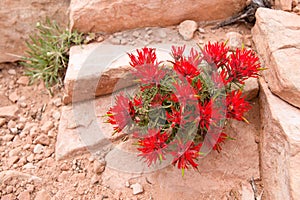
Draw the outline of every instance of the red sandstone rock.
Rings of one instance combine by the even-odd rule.
[[[262,8],[259,8],[256,13],[256,24],[252,31],[254,41],[258,52],[267,69],[262,73],[272,92],[289,103],[300,108],[300,69],[299,65],[300,61],[300,16],[290,13],[282,11]]]
[[[70,20],[72,28],[84,32],[116,32],[121,30],[151,26],[164,26],[178,24],[184,20],[207,21],[212,20],[223,19],[233,15],[242,10],[246,3],[246,0],[224,0],[221,2],[217,0],[208,1],[204,0],[192,1],[194,0],[176,1],[167,1],[155,0],[151,1],[143,0],[138,1],[126,0],[113,0],[109,1],[97,0],[72,0],[70,7]]]
[[[277,200],[288,199],[300,199],[300,152],[300,137],[299,133],[300,127],[300,110],[292,106],[271,93],[265,81],[261,78],[260,83],[260,98],[262,127],[260,140],[261,162],[261,173],[264,186],[264,194],[267,199]]]

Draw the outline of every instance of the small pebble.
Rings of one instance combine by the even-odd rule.
[[[140,35],[141,34],[137,31],[134,31],[132,34],[133,37],[138,38]]]
[[[16,75],[16,70],[14,69],[9,69],[8,72],[8,74],[12,75]]]
[[[37,144],[34,148],[33,152],[36,154],[39,154],[43,152],[44,146],[40,144]]]
[[[121,42],[122,41],[118,38],[114,38],[110,39],[110,42],[115,45],[119,45]]]
[[[53,104],[57,107],[60,107],[62,105],[62,101],[61,98],[57,98],[53,100]]]
[[[160,29],[159,28],[158,33],[159,37],[162,38],[166,38],[167,37],[167,33],[164,31],[166,30]]]
[[[203,28],[199,27],[198,30],[200,33],[205,34],[205,30]]]
[[[59,120],[61,116],[60,112],[59,111],[55,111],[52,113],[52,117],[57,120]]]
[[[138,183],[136,183],[130,186],[130,189],[131,187],[133,191],[133,195],[135,195],[143,193],[144,190],[142,185]]]
[[[125,183],[125,187],[129,188],[130,186],[130,185],[129,181],[126,181]]]
[[[195,31],[196,31],[198,27],[197,22],[190,20],[187,20],[183,21],[183,22],[179,24],[178,29],[179,33],[183,38],[183,39],[187,41],[192,39]]]

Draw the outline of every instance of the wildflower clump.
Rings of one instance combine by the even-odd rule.
[[[115,133],[124,132],[131,134],[137,141],[137,150],[149,166],[159,161],[165,160],[167,155],[172,156],[172,164],[183,171],[190,167],[197,169],[198,165],[196,160],[203,154],[202,150],[212,149],[218,151],[222,149],[221,144],[231,138],[223,129],[229,118],[249,123],[243,115],[252,108],[246,100],[242,90],[247,79],[251,77],[257,78],[261,67],[257,56],[253,51],[242,48],[231,52],[225,43],[209,43],[198,51],[193,48],[185,56],[185,46],[177,47],[173,46],[171,52],[173,59],[166,62],[158,61],[155,48],[144,48],[136,50],[136,53],[128,53],[130,64],[133,68],[132,73],[139,85],[134,95],[127,95],[121,91],[116,98],[115,105],[110,108],[106,115],[107,121],[113,125]]]

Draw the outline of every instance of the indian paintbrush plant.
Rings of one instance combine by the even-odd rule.
[[[246,80],[251,77],[257,78],[261,69],[259,60],[254,51],[243,48],[235,50],[231,52],[225,43],[208,43],[198,51],[193,48],[185,56],[185,46],[172,47],[171,54],[173,59],[166,62],[158,61],[155,48],[144,48],[136,50],[136,53],[128,53],[130,64],[133,68],[132,73],[138,83],[138,89],[132,96],[121,92],[116,96],[115,105],[110,108],[106,114],[107,122],[113,125],[115,133],[123,132],[132,135],[136,140],[137,149],[142,157],[149,166],[163,160],[168,156],[172,156],[172,164],[182,170],[183,175],[185,169],[191,167],[197,170],[198,164],[197,159],[212,149],[220,152],[222,143],[233,138],[223,130],[229,118],[248,123],[244,115],[251,107],[242,92]]]

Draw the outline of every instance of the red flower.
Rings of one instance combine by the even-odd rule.
[[[200,53],[193,48],[191,48],[190,53],[190,55],[188,57],[188,62],[190,62],[193,66],[197,66],[201,63],[203,58],[201,56],[200,58]]]
[[[150,103],[152,107],[154,107],[161,106],[164,101],[165,101],[167,97],[166,95],[162,95],[159,93],[157,93],[153,98],[151,102]]]
[[[219,153],[222,149],[220,145],[222,142],[223,144],[225,140],[229,138],[228,137],[226,133],[222,132],[219,136],[219,137],[214,146],[213,145],[213,150],[217,150]]]
[[[172,101],[174,103],[178,103],[179,102],[177,97],[174,93],[170,93],[172,94],[167,98],[168,101]]]
[[[212,119],[212,100],[211,100],[207,102],[206,101],[202,107],[200,103],[199,102],[200,118],[200,128],[203,129],[205,128],[207,131],[209,128],[210,123],[211,125]]]
[[[143,104],[142,99],[141,97],[137,98],[136,95],[133,100],[133,104],[135,107],[139,107]]]
[[[188,79],[191,79],[200,74],[200,71],[193,65],[188,61],[187,60],[182,58],[180,61],[176,61],[174,64],[174,70],[178,72],[180,74]]]
[[[187,169],[190,164],[193,168],[197,169],[198,164],[193,160],[196,160],[198,158],[200,149],[202,144],[195,145],[194,142],[191,141],[184,144],[180,141],[177,140],[175,144],[176,149],[173,151],[172,152],[174,158],[172,162],[173,166],[177,165],[178,169],[183,169],[181,170]]]
[[[199,79],[193,82],[192,83],[195,93],[198,94],[198,92],[202,90],[202,84],[201,79]]]
[[[245,112],[249,111],[251,107],[249,103],[242,97],[241,98],[242,92],[239,90],[235,90],[228,94],[227,93],[226,102],[227,106],[227,110],[226,117],[229,118],[233,118],[237,120],[242,121],[248,122],[243,116]]]
[[[138,55],[136,56],[133,54],[128,53],[129,58],[130,56],[131,62],[129,64],[133,67],[135,67],[146,64],[154,64],[156,61],[156,53],[154,48],[149,48],[143,47],[141,51],[139,50],[137,50]]]
[[[189,101],[190,106],[192,102],[198,102],[196,98],[198,96],[195,93],[195,92],[192,87],[188,84],[186,83],[181,85],[178,83],[172,85],[175,87],[175,92],[174,92],[177,98],[179,103],[180,103],[182,107],[185,107]]]
[[[221,70],[220,74],[218,71],[214,71],[212,74],[212,79],[214,83],[215,87],[220,88],[221,88],[227,85],[230,81],[228,79],[228,74],[226,70],[225,69],[221,69]]]
[[[179,111],[173,108],[171,112],[166,111],[166,117],[168,122],[172,124],[171,125],[172,128],[176,126],[174,125],[179,125],[181,121],[182,116],[181,115],[181,111]]]
[[[160,160],[165,159],[165,150],[167,146],[166,142],[168,138],[168,136],[166,132],[161,133],[160,130],[158,130],[152,129],[148,131],[149,135],[144,138],[139,140],[138,143],[140,147],[140,148],[137,149],[143,153],[139,154],[139,156],[141,156],[145,158],[148,165],[149,166],[154,162],[155,164],[158,159]]]
[[[121,94],[116,98],[116,102],[115,106],[111,107],[107,113],[108,118],[107,121],[109,123],[116,126],[114,126],[114,131],[116,132],[120,132],[130,123],[132,119],[132,115],[134,115],[133,111],[133,107],[130,104],[130,100],[122,94]]]
[[[172,46],[172,50],[171,52],[172,56],[176,62],[177,61],[180,60],[183,56],[183,55],[185,48],[185,44],[184,46],[178,47]]]
[[[157,84],[159,83],[161,79],[163,79],[166,74],[166,72],[158,67],[158,64],[145,64],[143,65],[137,65],[134,71],[133,70],[133,75],[135,75],[142,84],[148,84],[153,83]]]
[[[201,50],[203,55],[204,60],[209,64],[214,64],[218,67],[220,67],[226,63],[228,59],[227,56],[228,50],[229,52],[229,47],[226,47],[226,45],[224,42],[220,43],[217,42],[213,44],[209,43],[205,45],[203,49]]]
[[[254,77],[257,78],[258,76],[258,72],[261,68],[259,61],[259,59],[252,50],[248,50],[244,49],[240,50],[241,49],[236,49],[235,53],[232,53],[229,60],[228,65],[229,69],[228,74],[229,72],[229,80],[232,81],[238,81],[242,84],[244,84],[244,80],[245,80],[250,77]]]

